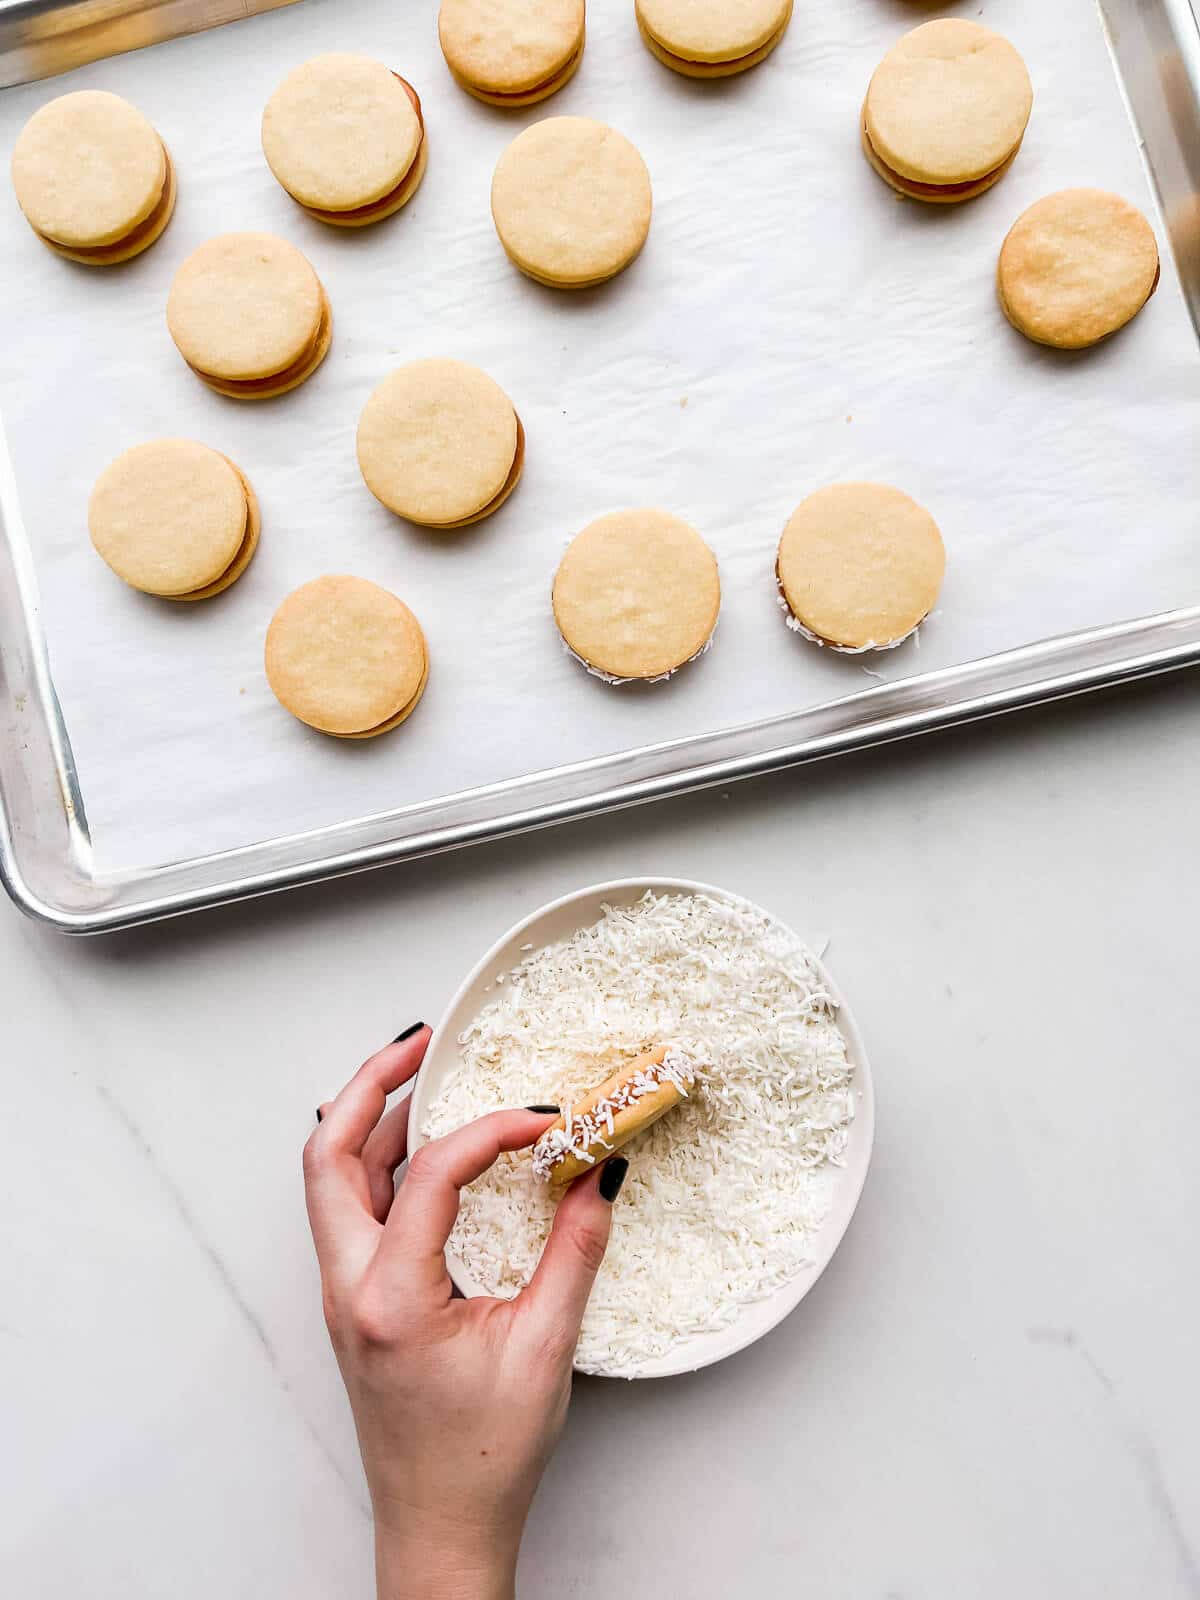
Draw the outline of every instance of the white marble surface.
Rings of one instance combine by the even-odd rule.
[[[777,1593],[870,1600],[1148,1600],[1200,1595],[1200,1485],[1196,1424],[1199,998],[1195,975],[1197,686],[1187,681],[971,733],[93,943],[69,943],[0,908],[4,1157],[0,1167],[0,1590],[18,1600],[353,1599],[370,1593],[368,1521],[352,1429],[323,1333],[301,1201],[298,1153],[315,1107],[368,1052],[418,1016],[434,1017],[467,964],[520,913],[575,884],[639,870],[705,877],[758,899],[810,933],[829,933],[832,963],[868,1033],[881,1107],[875,1164],[858,1217],[832,1267],[798,1312],[755,1350],[701,1375],[646,1386],[584,1381],[526,1540],[522,1600],[619,1593],[627,1600]],[[624,1534],[588,1540],[592,1563],[563,1562],[575,1532],[600,1523]]]

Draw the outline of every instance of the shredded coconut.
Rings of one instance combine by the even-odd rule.
[[[808,950],[783,925],[749,908],[704,896],[648,894],[633,907],[606,907],[599,922],[531,954],[511,970],[505,990],[489,999],[461,1037],[462,1066],[431,1109],[422,1132],[434,1138],[492,1109],[554,1101],[566,1111],[620,1066],[665,1040],[702,1067],[687,1099],[625,1147],[631,1168],[615,1208],[612,1239],[585,1316],[575,1362],[583,1371],[630,1376],[694,1336],[729,1325],[743,1306],[770,1294],[806,1269],[812,1241],[826,1218],[853,1117],[853,1075],[832,999]],[[450,1247],[486,1292],[510,1299],[530,1280],[552,1223],[557,1195],[536,1178],[528,1151],[503,1156],[481,1180],[465,1189]]]
[[[853,656],[897,649],[912,638],[915,642],[915,647],[919,649],[920,629],[929,617],[922,618],[913,628],[898,638],[881,643],[870,642],[860,646],[849,646],[836,644],[810,630],[795,615],[783,592],[778,589],[776,599],[788,628],[813,643],[836,653]],[[873,677],[881,675],[868,673]]]
[[[703,657],[712,647],[715,637],[715,624],[714,630],[698,651],[680,665],[658,675],[647,678],[632,678],[615,676],[593,665],[571,648],[565,639],[560,637],[560,642],[565,653],[583,667],[592,676],[612,686],[622,687],[632,683],[647,684],[657,684],[668,681],[675,676],[678,671]]]

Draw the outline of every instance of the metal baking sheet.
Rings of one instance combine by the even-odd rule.
[[[1194,507],[1200,497],[1200,353],[1192,320],[1200,307],[1200,37],[1188,0],[1110,0],[1103,21],[1089,0],[955,6],[1008,32],[1029,58],[1039,98],[1022,158],[992,195],[946,214],[894,200],[860,160],[854,117],[869,70],[911,18],[890,0],[799,8],[786,42],[766,66],[724,85],[697,85],[665,72],[640,46],[631,6],[591,7],[585,67],[554,103],[516,116],[483,108],[454,89],[437,50],[434,0],[399,8],[342,0],[265,15],[232,36],[202,34],[84,69],[52,87],[106,85],[140,103],[166,136],[182,175],[179,213],[161,244],[118,273],[90,272],[47,257],[7,202],[0,284],[7,315],[0,398],[12,458],[0,460],[0,870],[19,904],[67,931],[95,932],[851,750],[1200,662]],[[951,566],[942,604],[915,644],[866,661],[818,651],[785,630],[771,591],[772,552],[785,517],[811,487],[850,475],[897,482],[932,508],[947,536]],[[719,554],[725,603],[714,650],[666,686],[621,692],[589,678],[561,652],[549,615],[548,584],[566,539],[602,510],[660,502],[694,522]],[[288,66],[319,50],[351,46],[377,53],[415,81],[425,98],[432,158],[423,190],[402,217],[358,237],[333,236],[292,208],[263,166],[256,136],[261,104]],[[398,361],[436,352],[478,361],[512,393],[530,437],[526,480],[507,508],[478,529],[447,541],[396,522],[366,494],[354,465],[353,426],[373,383]],[[494,160],[521,125],[557,113],[598,114],[635,138],[652,168],[657,209],[649,247],[633,269],[601,292],[556,296],[513,273],[493,237],[486,197]],[[86,494],[105,462],[131,442],[168,431],[224,448],[249,474],[264,504],[264,543],[249,573],[226,597],[185,612],[128,592],[99,565],[85,537]],[[188,378],[166,336],[161,311],[177,261],[211,232],[248,225],[280,231],[309,252],[334,301],[335,349],[317,378],[286,400],[253,409],[222,401]],[[1140,156],[1143,145],[1167,257],[1160,294],[1129,332],[1089,355],[1057,357],[1014,336],[995,306],[990,283],[1002,234],[1022,208],[1051,189],[1090,181],[1155,205]],[[433,667],[425,703],[397,735],[352,748],[307,732],[278,709],[261,675],[261,636],[281,595],[320,570],[355,570],[403,593],[426,623]],[[50,85],[6,91],[0,109],[6,145]]]
[[[297,0],[0,0],[0,89],[70,71],[87,63],[295,3]]]

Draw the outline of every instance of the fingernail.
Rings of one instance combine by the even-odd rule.
[[[610,1203],[614,1202],[619,1194],[626,1177],[629,1165],[628,1159],[618,1155],[611,1157],[605,1162],[600,1175],[598,1187],[601,1197]]]
[[[539,1104],[529,1106],[525,1108],[529,1112],[538,1114],[549,1115],[559,1115],[561,1109],[558,1105],[552,1104]]]
[[[322,1109],[318,1106],[315,1114],[317,1123],[320,1124],[323,1119],[323,1114]]]
[[[394,1039],[393,1043],[398,1043],[403,1042],[412,1037],[425,1027],[424,1021],[417,1021],[403,1031]]]

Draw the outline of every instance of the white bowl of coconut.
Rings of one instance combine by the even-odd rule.
[[[413,1092],[409,1150],[491,1110],[548,1102],[568,1108],[645,1052],[664,1045],[696,1066],[676,1106],[621,1148],[631,1165],[614,1209],[612,1238],[589,1304],[576,1356],[576,1370],[605,1377],[648,1378],[688,1373],[739,1352],[774,1328],[806,1296],[841,1242],[864,1185],[874,1136],[874,1098],[867,1056],[853,1017],[821,960],[778,918],[739,896],[706,884],[673,878],[636,878],[598,884],[564,896],[521,920],[472,968],[440,1020]],[[528,1281],[549,1230],[558,1192],[525,1151],[507,1155],[465,1191],[447,1253],[451,1277],[463,1294],[513,1297]]]

